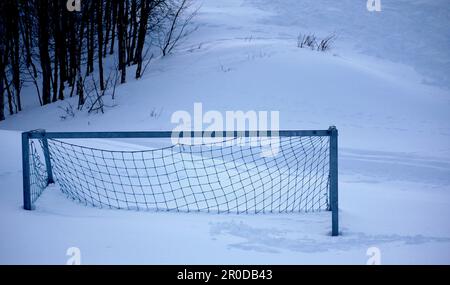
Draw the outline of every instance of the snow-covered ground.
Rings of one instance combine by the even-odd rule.
[[[449,30],[450,8],[445,1],[382,1],[383,11],[376,13],[367,12],[365,1],[288,1],[244,0],[212,1],[204,1],[196,19],[199,29],[171,56],[154,60],[141,80],[129,79],[127,84],[118,86],[115,101],[107,100],[106,114],[89,114],[85,111],[76,112],[75,117],[61,120],[62,111],[58,106],[76,105],[76,98],[38,108],[33,88],[25,88],[25,110],[0,123],[0,263],[66,263],[66,249],[73,246],[80,248],[83,263],[256,263],[260,264],[283,263],[343,263],[366,264],[366,249],[374,246],[381,250],[381,263],[450,263],[450,133]],[[342,236],[330,237],[330,213],[291,215],[230,215],[158,213],[93,209],[70,201],[55,187],[49,187],[38,201],[36,211],[22,211],[20,131],[40,128],[71,131],[118,130],[171,130],[170,116],[177,110],[193,111],[193,102],[201,102],[205,111],[250,110],[280,111],[280,128],[285,129],[324,129],[336,124],[340,134],[340,214]],[[297,48],[298,33],[315,33],[319,36],[337,35],[333,49],[325,53]]]

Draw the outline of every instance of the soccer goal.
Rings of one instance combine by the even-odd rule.
[[[303,213],[321,211],[332,211],[332,236],[338,235],[338,132],[334,126],[326,130],[244,131],[219,132],[195,131],[180,132],[162,131],[132,132],[47,132],[43,130],[24,132],[22,137],[24,209],[31,210],[35,208],[35,203],[49,184],[56,183],[66,196],[83,204],[101,208],[139,210],[249,214],[268,213]]]

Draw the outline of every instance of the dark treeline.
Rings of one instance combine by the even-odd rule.
[[[82,107],[86,99],[85,78],[95,75],[97,94],[104,94],[103,90],[108,87],[110,72],[104,72],[105,57],[110,56],[114,58],[117,81],[126,83],[127,67],[136,65],[135,77],[140,78],[145,69],[142,62],[149,59],[148,52],[151,46],[159,47],[162,56],[168,55],[187,32],[188,24],[194,14],[185,15],[189,5],[189,0],[23,0],[0,0],[0,120],[5,120],[5,111],[12,115],[22,110],[21,90],[24,85],[31,85],[35,87],[40,104],[45,105],[67,97],[78,96],[78,108]],[[79,3],[80,11],[70,11],[76,8]]]

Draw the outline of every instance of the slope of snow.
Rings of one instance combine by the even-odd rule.
[[[26,89],[25,110],[1,123],[0,182],[0,263],[65,263],[67,247],[80,247],[83,263],[345,263],[365,264],[367,247],[380,247],[383,263],[450,263],[450,126],[450,95],[447,87],[449,50],[444,48],[448,39],[448,29],[441,25],[448,17],[448,8],[443,1],[409,1],[387,2],[378,18],[365,10],[365,0],[359,6],[350,1],[289,1],[285,9],[283,1],[204,1],[196,20],[200,28],[171,56],[154,60],[141,80],[135,81],[130,77],[127,84],[118,86],[115,100],[107,99],[106,114],[89,114],[85,111],[77,111],[75,117],[61,120],[59,106],[76,105],[76,98],[37,108],[32,88]],[[331,226],[329,213],[297,215],[224,215],[149,213],[93,209],[71,202],[55,187],[48,188],[38,202],[36,211],[28,212],[21,209],[21,175],[20,130],[38,129],[75,131],[114,130],[171,130],[170,116],[174,111],[183,110],[193,113],[193,102],[202,102],[204,111],[251,110],[280,111],[280,128],[285,129],[324,129],[336,124],[340,133],[340,199],[342,236],[335,238],[328,236]],[[299,32],[327,35],[334,29],[338,35],[334,49],[326,53],[296,48],[296,38]],[[424,48],[413,40],[422,34],[431,47]],[[410,25],[414,19],[424,19],[423,32],[417,32],[418,25]],[[151,116],[154,110],[162,112],[160,116]],[[388,30],[391,37],[383,37]]]
[[[369,13],[366,8],[366,1],[343,0],[339,1],[327,0],[322,0],[319,5],[313,0],[300,1],[292,0],[275,1],[267,0],[246,0],[245,3],[256,6],[264,11],[277,12],[264,22],[268,22],[285,27],[285,35],[295,36],[299,33],[314,33],[323,35],[334,34],[339,38],[338,46],[352,49],[375,57],[409,65],[423,76],[423,82],[448,88],[450,87],[450,53],[449,46],[450,30],[448,26],[450,22],[450,6],[448,0],[418,1],[401,0],[391,1],[381,1],[381,12],[375,12]]]

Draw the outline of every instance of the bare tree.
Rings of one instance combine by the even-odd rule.
[[[40,58],[42,73],[42,89],[43,105],[49,104],[51,102],[50,97],[51,67],[50,63],[49,48],[48,20],[49,17],[48,12],[48,0],[37,0],[38,9],[39,35],[39,48]]]
[[[13,76],[13,83],[15,92],[15,96],[16,104],[18,111],[22,111],[20,92],[21,88],[20,71],[20,59],[19,61],[20,56],[19,25],[19,7],[15,1],[8,0],[12,2],[10,8],[11,17],[10,15],[11,22],[12,44],[12,55],[11,60],[12,58]]]
[[[118,72],[114,75],[120,77],[120,83],[125,83],[128,65],[136,64],[136,78],[140,78],[154,56],[152,43],[156,40],[163,56],[172,52],[185,36],[194,30],[189,28],[196,11],[191,10],[191,0],[81,0],[81,12],[69,12],[66,8],[67,0],[0,0],[0,120],[5,120],[5,111],[9,110],[10,115],[22,110],[21,87],[26,86],[34,86],[40,104],[45,105],[62,99],[66,96],[78,96],[78,109],[82,109],[86,101],[86,78],[94,76],[99,79],[95,83],[102,98],[108,88],[109,77],[105,78],[105,56],[114,53],[114,45],[118,44],[118,52],[114,59],[118,61]],[[98,75],[93,73],[94,66],[98,66]],[[70,88],[65,96],[66,85]]]
[[[188,29],[188,27],[198,10],[199,9],[195,10],[189,14],[188,13],[192,3],[191,0],[180,0],[179,2],[175,1],[173,6],[170,7],[166,19],[169,27],[168,30],[162,30],[159,40],[160,40],[160,48],[163,56],[170,54],[175,47],[179,44],[181,39],[182,39],[195,30],[196,29]]]
[[[118,52],[119,62],[119,70],[121,70],[121,83],[125,83],[126,81],[126,68],[125,64],[126,60],[125,56],[126,42],[125,44],[126,38],[126,33],[125,35],[126,28],[126,24],[125,17],[126,17],[124,9],[124,1],[119,0],[118,9],[118,19],[117,23],[118,37],[118,44],[119,48]]]
[[[141,74],[142,66],[142,59],[143,61],[142,54],[144,45],[147,31],[148,23],[149,16],[151,8],[150,3],[153,1],[149,0],[142,0],[141,2],[140,17],[139,29],[138,33],[136,51],[134,57],[134,64],[137,64],[136,73],[136,78],[140,78]]]
[[[98,41],[97,46],[98,44],[98,60],[100,88],[102,90],[106,89],[105,88],[104,84],[103,71],[103,56],[102,51],[103,53],[103,31],[102,26],[103,22],[102,18],[103,14],[103,1],[101,0],[97,0],[97,23]]]
[[[111,0],[112,18],[111,41],[110,50],[110,54],[113,54],[114,50],[115,39],[117,23],[117,15],[118,5],[118,1],[122,1],[120,0]]]

